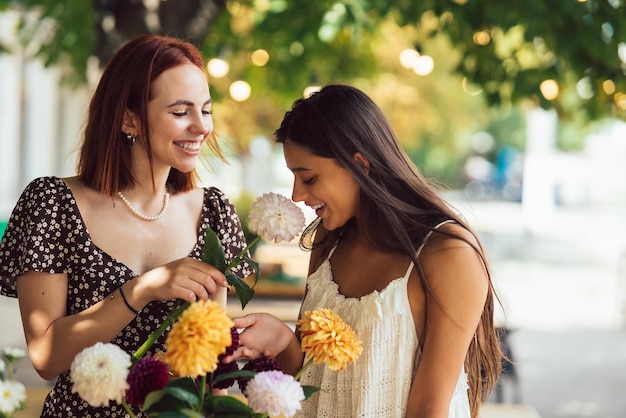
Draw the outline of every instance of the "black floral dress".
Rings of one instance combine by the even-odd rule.
[[[34,180],[26,187],[13,210],[0,246],[0,295],[17,297],[16,283],[18,277],[28,271],[68,274],[67,314],[71,315],[80,312],[105,298],[123,284],[137,276],[132,270],[103,251],[94,244],[84,223],[71,191],[64,181],[55,177],[42,177]],[[246,245],[240,222],[232,205],[220,190],[213,188],[205,188],[203,209],[197,232],[197,242],[189,256],[197,259],[201,258],[206,228],[210,227],[216,232],[224,247],[227,260],[239,253]],[[92,407],[82,400],[72,389],[69,370],[57,377],[55,385],[45,400],[41,417],[123,417],[127,416],[121,405],[112,402],[108,407]],[[165,302],[151,302],[111,342],[132,354],[164,320],[170,311],[179,304],[179,299]],[[164,349],[164,336],[151,347],[149,355]],[[234,271],[240,275],[248,271]]]

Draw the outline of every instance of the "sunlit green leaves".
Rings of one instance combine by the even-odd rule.
[[[233,261],[229,264],[226,260],[224,249],[216,234],[211,228],[207,227],[205,242],[203,248],[202,261],[212,265],[219,269],[226,277],[229,285],[234,287],[243,309],[254,296],[254,289],[249,286],[247,282],[232,272],[230,269],[242,262],[246,263],[254,269],[255,273],[255,284],[259,276],[259,270],[258,263],[248,257],[245,253],[236,255]]]

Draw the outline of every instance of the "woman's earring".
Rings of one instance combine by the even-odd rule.
[[[131,146],[134,145],[135,141],[136,141],[136,137],[130,133],[126,133],[126,136],[129,141],[131,144]]]

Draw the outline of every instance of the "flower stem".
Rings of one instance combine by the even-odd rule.
[[[294,376],[294,380],[299,381],[300,378],[304,372],[313,362],[313,358],[310,358],[303,366],[298,373]]]
[[[124,409],[130,417],[131,418],[135,418],[135,416],[133,412],[130,408],[126,401],[124,400],[122,400],[122,405]]]
[[[15,367],[13,362],[9,362],[9,363],[6,370],[7,370],[7,375],[8,381],[13,381],[14,379]]]
[[[187,307],[189,306],[189,302],[184,302],[181,306],[171,311],[165,320],[157,330],[151,334],[141,346],[135,352],[132,357],[132,363],[134,364],[145,355],[148,350],[161,335],[165,332],[166,328],[173,324]]]
[[[204,402],[205,396],[206,394],[207,376],[208,375],[204,374],[201,379],[200,390],[200,400],[197,407],[197,412],[203,412]]]
[[[243,256],[259,241],[261,237],[258,234],[237,256],[232,259],[230,263],[226,266],[225,270],[223,273],[227,272],[238,264]]]

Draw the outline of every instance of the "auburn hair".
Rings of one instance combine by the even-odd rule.
[[[164,71],[183,64],[193,64],[207,74],[200,52],[194,45],[180,39],[155,35],[143,35],[132,40],[121,47],[106,65],[90,103],[84,136],[79,155],[77,172],[84,184],[112,197],[119,191],[135,184],[132,168],[132,156],[130,142],[122,130],[124,113],[127,109],[137,115],[140,121],[145,148],[151,169],[153,165],[149,127],[147,123],[147,108],[152,94],[152,84]],[[186,174],[172,167],[167,182],[176,191],[186,191],[195,187],[198,177],[195,169]],[[206,139],[211,149],[223,160],[223,157],[214,134],[210,133]]]

